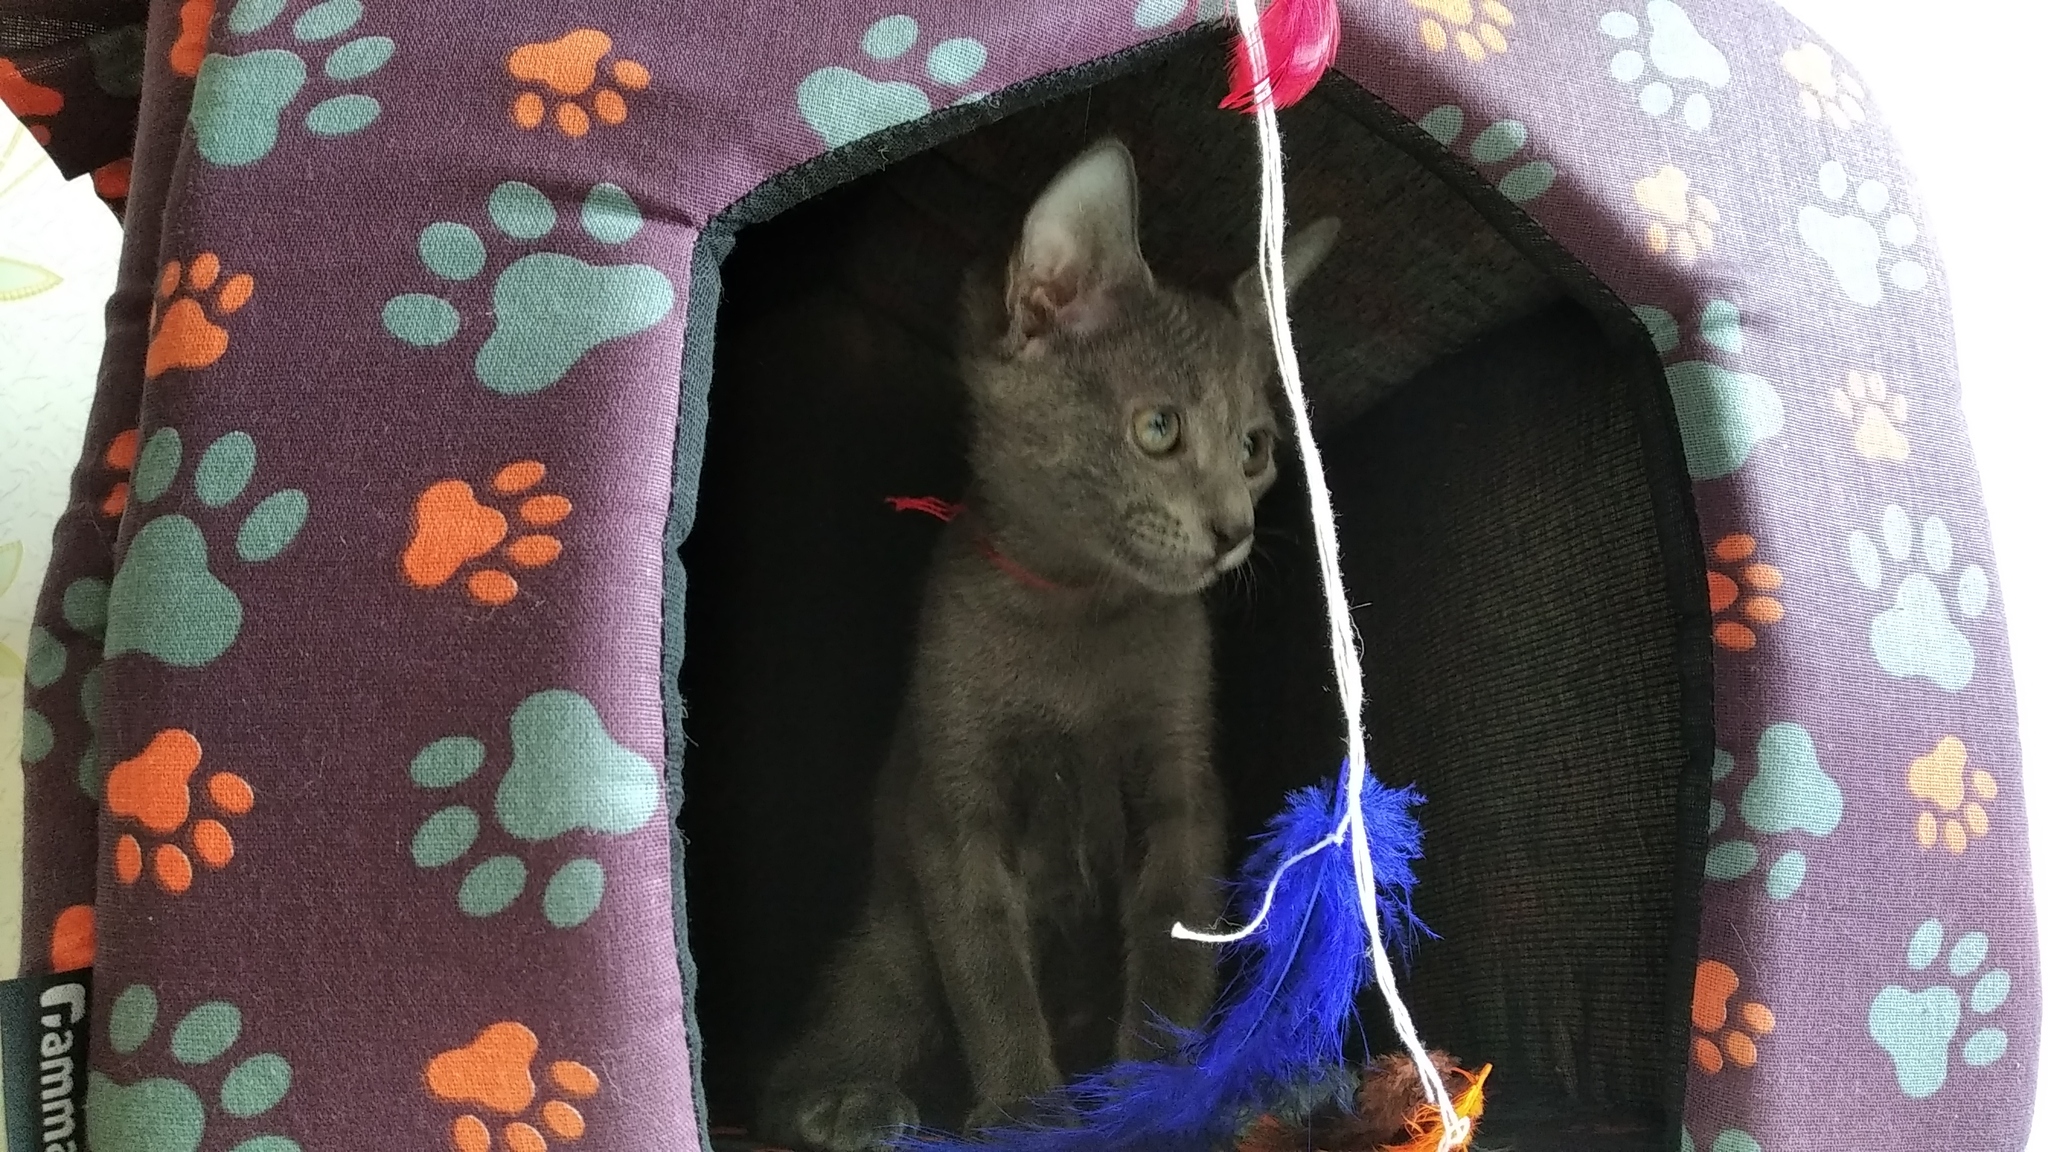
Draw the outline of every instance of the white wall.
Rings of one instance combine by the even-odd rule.
[[[2034,887],[2042,925],[2048,926],[2048,342],[2048,220],[2048,138],[2039,127],[2047,71],[2036,50],[2048,40],[2048,6],[2023,2],[1982,7],[1901,0],[1779,0],[1852,63],[1897,137],[1923,197],[1926,221],[1947,267],[1955,303],[1964,407],[1986,492],[2018,683],[2029,823],[2034,830]],[[2037,1095],[2031,1148],[2048,1152],[2048,1102]]]

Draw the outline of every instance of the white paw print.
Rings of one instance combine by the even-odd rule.
[[[1869,629],[1869,648],[1882,669],[1895,678],[1922,678],[1951,693],[1966,689],[1974,676],[1976,648],[1955,622],[1955,616],[1977,621],[1989,608],[1990,584],[1988,573],[1976,563],[1965,563],[1953,579],[1954,616],[1936,579],[1946,581],[1957,560],[1953,534],[1941,516],[1928,516],[1916,527],[1913,516],[1898,504],[1888,504],[1881,514],[1879,540],[1860,530],[1852,532],[1847,543],[1851,570],[1861,586],[1879,593],[1896,577],[1892,607],[1874,616]]]
[[[1927,270],[1905,252],[1918,241],[1918,226],[1911,216],[1902,211],[1890,211],[1891,191],[1883,182],[1872,179],[1856,184],[1853,199],[1854,210],[1840,217],[1820,206],[1808,205],[1801,208],[1797,220],[1798,231],[1808,247],[1826,262],[1849,300],[1865,306],[1875,306],[1883,300],[1885,280],[1900,291],[1916,292],[1926,287]],[[1843,201],[1850,193],[1850,177],[1842,164],[1831,159],[1820,166],[1817,183],[1823,196],[1831,201]],[[1882,221],[1882,233],[1873,221]]]
[[[1699,33],[1683,10],[1671,0],[1649,0],[1644,9],[1650,28],[1647,56],[1635,46],[1625,47],[1611,58],[1608,71],[1616,80],[1633,87],[1652,70],[1663,79],[1652,78],[1637,91],[1639,108],[1647,115],[1661,118],[1677,101],[1677,92],[1669,81],[1691,82],[1686,86],[1724,88],[1732,77],[1727,57]],[[1640,44],[1641,21],[1628,11],[1614,10],[1602,16],[1598,26],[1608,37],[1634,45]],[[1712,106],[1706,92],[1695,90],[1685,97],[1682,106],[1683,120],[1695,131],[1706,131],[1712,120]]]
[[[1956,1037],[1967,1032],[1960,1049],[1961,1060],[1969,1068],[1982,1068],[2000,1061],[2008,1051],[2010,1036],[1993,1017],[2007,1002],[2013,986],[2012,974],[2001,966],[1983,971],[1992,946],[1984,931],[1970,931],[1959,937],[1948,951],[1946,970],[1953,980],[1943,981],[1936,972],[1937,983],[1918,992],[1894,983],[1879,989],[1867,1012],[1868,1035],[1891,1057],[1899,1089],[1908,1099],[1921,1100],[1938,1094],[1950,1076]],[[1938,919],[1923,922],[1908,941],[1905,965],[1914,972],[1927,972],[1943,952],[1946,929]]]

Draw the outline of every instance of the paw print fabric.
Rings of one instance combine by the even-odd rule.
[[[66,12],[61,20],[42,12],[8,12],[11,35],[0,39],[0,103],[19,119],[66,179],[92,174],[97,192],[118,211],[124,200],[142,82],[145,34],[142,3],[99,5],[92,13]]]
[[[2039,980],[2003,948],[2033,949],[2023,818],[2009,806],[2020,773],[1996,580],[1962,431],[1939,266],[1925,246],[1918,202],[1851,65],[1771,6],[1640,0],[1516,11],[1501,51],[1463,65],[1395,14],[1346,39],[1340,63],[1506,193],[1457,124],[1513,119],[1521,137],[1587,199],[1578,209],[1555,191],[1521,201],[1523,210],[1631,304],[1664,368],[1703,537],[1705,642],[1713,649],[1716,707],[1685,1146],[1727,1152],[1805,1147],[1801,1116],[1830,1114],[1833,1137],[1855,1145],[1937,1144],[1953,1137],[1911,1106],[1924,1099],[1977,1110],[1970,1137],[1988,1146],[2018,1147],[2026,1118],[2002,1099],[2030,1094]],[[1883,1103],[1842,1116],[1838,1094]],[[1803,1073],[1827,1066],[1825,1085]]]
[[[666,796],[678,753],[672,516],[687,514],[705,380],[688,310],[715,286],[698,243],[763,182],[823,157],[852,166],[912,149],[927,117],[956,129],[1001,114],[1013,86],[1184,32],[1221,11],[1215,0],[730,5],[682,26],[627,5],[495,6],[453,30],[430,9],[375,0],[153,0],[145,26],[91,31],[62,69],[0,57],[0,96],[59,150],[135,114],[133,159],[82,146],[69,163],[126,197],[128,234],[96,401],[27,658],[25,964],[96,970],[95,1148],[373,1147],[674,1149],[700,1140]],[[1842,1146],[2016,1146],[2036,1056],[2040,997],[2001,597],[1959,416],[1944,283],[1918,204],[1853,66],[1769,4],[1643,0],[1412,0],[1345,7],[1341,73],[1385,101],[1628,303],[1661,364],[1703,534],[1698,643],[1713,660],[1715,698],[1685,1143],[1718,1152],[1797,1149],[1814,1114]]]
[[[662,545],[672,484],[692,218],[640,165],[662,140],[657,60],[681,51],[673,32],[509,21],[469,64],[420,13],[359,0],[167,0],[151,12],[145,130],[130,191],[130,231],[95,411],[39,610],[30,759],[25,963],[32,969],[91,967],[108,1000],[90,1083],[91,1139],[107,1149],[313,1148],[328,1144],[655,1149],[697,1141],[671,894],[661,681]],[[503,1095],[439,1095],[428,1079],[437,1056],[515,1018],[537,1046],[532,1071],[545,1094],[508,1113]],[[462,100],[432,101],[430,76],[478,79]],[[484,178],[398,180],[393,164],[427,175],[447,162]],[[443,143],[451,130],[482,145],[467,161]],[[314,1030],[303,1005],[329,1001]]]

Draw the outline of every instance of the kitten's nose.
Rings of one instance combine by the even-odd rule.
[[[1217,523],[1212,525],[1216,554],[1219,558],[1229,555],[1253,535],[1253,526],[1249,523]]]

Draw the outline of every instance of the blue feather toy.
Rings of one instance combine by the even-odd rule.
[[[958,1137],[923,1131],[896,1140],[899,1152],[1204,1152],[1229,1145],[1248,1122],[1278,1108],[1347,1099],[1355,1084],[1346,1068],[1344,1047],[1356,1028],[1358,997],[1371,978],[1372,959],[1347,819],[1347,789],[1356,783],[1386,945],[1401,958],[1425,927],[1414,917],[1409,898],[1422,835],[1412,810],[1423,799],[1411,788],[1387,789],[1365,769],[1356,782],[1346,779],[1292,793],[1233,886],[1231,904],[1255,929],[1223,945],[1217,962],[1238,974],[1204,1027],[1191,1031],[1167,1030],[1171,1048],[1158,1060],[1125,1062],[1082,1077],[1042,1101],[1045,1114],[1072,1117],[1065,1125],[1017,1124]]]

